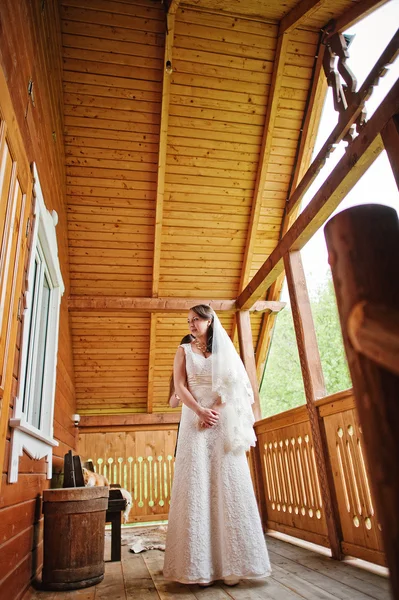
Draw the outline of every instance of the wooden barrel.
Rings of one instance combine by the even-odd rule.
[[[46,490],[43,493],[44,533],[44,555],[42,579],[44,589],[65,590],[84,588],[99,583],[104,577],[105,516],[108,504],[109,487],[82,487]]]

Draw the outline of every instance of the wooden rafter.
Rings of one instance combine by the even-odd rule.
[[[384,148],[380,133],[383,128],[392,116],[399,111],[399,79],[388,94],[371,118],[348,148],[346,153],[331,173],[329,177],[322,185],[311,201],[284,236],[279,244],[247,286],[238,299],[238,304],[242,310],[247,309],[262,296],[283,270],[283,256],[292,249],[300,250],[323,224],[378,156]]]
[[[159,290],[159,281],[161,246],[163,213],[167,147],[171,80],[172,66],[172,55],[174,39],[175,21],[175,17],[179,4],[180,0],[172,0],[169,5],[166,17],[166,25],[164,59],[164,71],[162,95],[159,148],[158,161],[158,170],[155,217],[154,245],[153,262],[152,296],[157,297]],[[147,412],[151,414],[153,405],[154,379],[154,369],[156,342],[156,314],[151,314],[148,375],[147,404]]]
[[[166,17],[165,50],[164,51],[164,72],[162,94],[160,131],[158,162],[158,170],[156,200],[155,220],[154,243],[153,271],[152,294],[154,297],[158,296],[161,246],[164,195],[166,163],[167,143],[169,115],[170,95],[172,64],[172,55],[174,38],[175,22],[175,18],[180,0],[172,0],[169,7]]]
[[[308,16],[327,0],[304,0],[285,16],[279,25],[278,40],[275,56],[273,72],[269,96],[269,101],[265,121],[264,129],[252,204],[252,209],[247,238],[247,245],[245,251],[240,284],[240,292],[244,287],[248,280],[251,267],[255,242],[255,235],[258,228],[264,188],[268,170],[278,106],[282,84],[289,40],[289,32],[299,25],[302,20]]]
[[[364,108],[366,100],[370,97],[373,87],[378,84],[379,79],[384,72],[387,65],[393,62],[399,53],[399,32],[398,30],[371,70],[360,89],[355,95],[355,99],[345,112],[341,114],[338,122],[297,187],[290,197],[286,211],[289,216],[296,208],[324,165],[326,160],[336,145],[345,137],[349,130],[356,121]]]
[[[343,31],[352,26],[357,22],[365,17],[384,4],[388,2],[388,0],[361,0],[360,2],[354,3],[352,7],[336,20],[329,29],[329,35],[333,35],[334,33]]]
[[[300,26],[303,21],[313,15],[323,4],[327,4],[328,0],[302,0],[288,12],[286,16],[280,21],[279,31],[279,35],[287,33]]]
[[[289,39],[289,34],[322,5],[327,0],[303,0],[282,19],[279,26],[277,45],[269,97],[269,102],[264,125],[263,136],[253,197],[251,214],[243,263],[239,291],[243,290],[248,281],[252,264],[256,235],[258,229],[262,203],[262,197],[269,166],[274,130],[287,55]],[[233,340],[236,338],[237,328],[236,320],[234,320],[231,336]]]
[[[69,297],[69,311],[84,311],[88,310],[105,311],[118,311],[147,312],[180,312],[188,310],[193,306],[200,303],[209,305],[216,311],[234,311],[238,309],[236,300],[212,300],[189,298],[152,298],[140,297],[134,298],[130,297],[106,296],[73,296]],[[285,305],[285,303],[264,301],[260,301],[253,304],[251,311],[261,312],[266,311],[279,312]]]
[[[259,223],[262,201],[262,197],[266,179],[271,151],[274,128],[283,76],[283,72],[284,68],[288,45],[288,35],[279,36],[275,57],[272,81],[270,91],[268,108],[266,116],[261,150],[259,160],[252,204],[251,215],[241,275],[240,288],[240,292],[244,288],[248,280],[252,263],[255,242],[255,238]]]
[[[296,187],[311,163],[312,154],[322,113],[323,103],[327,88],[327,83],[322,71],[324,51],[324,46],[319,43],[312,79],[312,83],[309,92],[305,115],[295,163],[295,168],[289,190],[289,197]],[[257,374],[259,381],[263,373],[277,312],[263,315],[256,351],[256,360]],[[267,297],[268,301],[275,301],[280,298],[281,290],[284,280],[283,273],[272,285],[268,292]],[[295,210],[290,216],[284,215],[280,232],[280,239],[286,232],[292,221],[297,215]]]
[[[346,115],[342,115],[338,124],[317,156],[312,166],[308,169],[321,114],[322,100],[326,90],[326,80],[321,74],[324,50],[323,44],[319,49],[308,106],[306,119],[303,126],[303,133],[296,162],[296,168],[290,188],[289,199],[281,230],[281,238],[294,221],[298,213],[301,200],[305,192],[310,186],[335,144],[346,135],[349,128],[363,110],[364,104],[371,92],[373,85],[376,85],[387,64],[395,60],[398,44],[398,34],[396,34],[371,71],[357,95],[356,101],[348,110]],[[262,376],[276,314],[264,314],[256,352],[256,358],[258,378]],[[359,4],[345,14],[339,23],[332,31],[336,32],[359,19],[362,14],[359,10]],[[267,296],[267,300],[275,300],[279,298],[284,277],[283,273],[272,285]],[[370,12],[383,3],[374,1],[362,3],[362,11]]]

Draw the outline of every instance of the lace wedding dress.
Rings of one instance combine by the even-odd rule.
[[[204,583],[232,576],[243,578],[260,578],[270,574],[270,565],[245,451],[238,454],[225,451],[226,421],[221,407],[219,423],[211,428],[201,428],[196,414],[183,404],[177,449],[163,572],[166,579],[187,583]],[[190,344],[182,344],[185,352],[188,387],[198,403],[210,409],[218,399],[212,391],[212,355],[207,358],[194,352]]]

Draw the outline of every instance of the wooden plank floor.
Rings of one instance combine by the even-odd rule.
[[[227,587],[221,582],[208,588],[171,583],[163,579],[162,572],[164,553],[157,550],[148,551],[137,555],[130,553],[126,545],[122,547],[122,561],[114,563],[107,562],[103,582],[97,586],[83,590],[68,592],[43,592],[31,590],[24,596],[25,600],[168,600],[176,598],[180,600],[265,600],[391,600],[388,579],[352,565],[336,561],[307,549],[267,536],[267,542],[273,569],[272,576],[262,582],[242,582],[236,587]],[[106,548],[106,556],[110,549]]]

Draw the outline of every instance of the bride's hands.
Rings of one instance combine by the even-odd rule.
[[[201,408],[199,412],[198,411],[198,416],[201,422],[201,426],[207,427],[211,427],[213,426],[218,422],[219,418],[219,413],[216,411],[212,409],[205,408]]]

